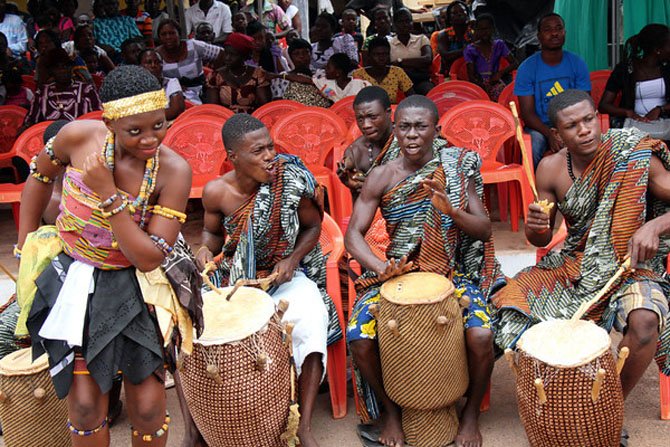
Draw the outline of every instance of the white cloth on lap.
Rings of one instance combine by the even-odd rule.
[[[296,271],[292,280],[279,286],[271,296],[277,305],[280,299],[286,299],[289,303],[289,307],[283,317],[282,322],[291,322],[295,324],[293,332],[293,351],[297,375],[300,375],[305,358],[310,354],[315,352],[322,354],[323,371],[322,380],[326,370],[327,358],[327,343],[328,313],[316,283],[307,278],[303,272]]]

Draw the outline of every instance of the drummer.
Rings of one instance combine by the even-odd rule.
[[[470,307],[464,313],[470,381],[467,403],[464,407],[456,445],[480,446],[482,441],[478,425],[479,409],[489,381],[494,361],[491,307],[488,301],[489,294],[505,282],[494,255],[491,237],[491,224],[481,199],[483,187],[479,169],[481,161],[476,153],[444,145],[435,156],[432,145],[439,132],[437,108],[433,102],[422,96],[410,96],[401,102],[396,111],[394,133],[403,156],[372,170],[355,205],[345,240],[346,249],[368,271],[356,281],[358,296],[347,328],[347,339],[363,385],[358,391],[367,412],[363,418],[369,420],[381,417],[379,441],[388,446],[404,445],[400,410],[384,392],[376,338],[375,321],[368,306],[379,302],[379,287],[385,280],[412,270],[431,272],[453,277],[459,295],[466,294],[470,299]],[[387,254],[390,263],[375,257],[364,237],[379,206],[386,221],[391,241]],[[377,398],[385,411],[380,415]]]
[[[137,66],[123,66],[109,73],[100,90],[103,106],[103,121],[77,121],[66,125],[34,159],[24,191],[16,256],[23,255],[29,277],[35,265],[45,266],[35,281],[38,286],[33,302],[24,305],[21,312],[29,312],[27,322],[35,356],[46,351],[49,357],[50,371],[58,398],[67,398],[69,420],[67,425],[73,446],[106,446],[111,442],[107,415],[109,394],[115,375],[122,370],[132,430],[132,445],[166,446],[170,418],[165,411],[164,366],[169,359],[164,350],[164,340],[173,339],[173,333],[164,333],[153,311],[162,303],[145,304],[147,282],[143,272],[152,272],[172,280],[174,276],[190,277],[184,268],[190,262],[178,247],[178,238],[190,187],[191,169],[180,156],[161,144],[167,129],[164,110],[167,100],[162,87],[149,72]],[[57,244],[48,244],[35,233],[51,196],[53,180],[63,174],[63,189],[55,237],[61,240]],[[167,263],[169,272],[153,271]],[[193,332],[189,325],[183,334]],[[192,261],[189,271],[196,272]],[[184,182],[170,182],[179,177]],[[184,261],[170,264],[176,258]]]
[[[279,274],[269,292],[277,303],[281,297],[290,302],[283,320],[296,323],[293,334],[294,356],[298,374],[300,411],[301,417],[298,435],[302,446],[309,447],[318,445],[311,431],[311,418],[319,386],[325,372],[327,344],[342,337],[334,304],[325,291],[325,260],[319,243],[323,213],[322,191],[312,175],[297,157],[286,155],[277,155],[268,130],[262,122],[248,114],[236,114],[225,122],[222,132],[224,144],[234,170],[207,184],[203,192],[204,220],[203,245],[197,252],[197,262],[201,268],[213,259],[213,254],[221,253],[222,258],[213,280],[217,286],[225,286],[243,278],[247,279],[265,277],[272,273]],[[184,445],[194,445],[189,439]]]
[[[585,316],[608,330],[614,328],[624,334],[620,347],[627,346],[631,351],[621,374],[624,397],[628,396],[655,355],[663,374],[670,374],[670,333],[667,326],[669,284],[663,277],[669,248],[667,236],[670,231],[670,153],[663,142],[649,138],[637,129],[611,129],[604,135],[590,94],[575,90],[567,90],[553,98],[549,106],[549,116],[553,124],[552,132],[565,144],[564,150],[541,159],[536,175],[539,198],[556,204],[547,215],[537,203],[529,206],[525,233],[528,240],[537,247],[544,247],[551,241],[558,209],[564,217],[569,231],[562,251],[549,253],[534,267],[520,273],[492,298],[499,309],[500,327],[496,334],[496,343],[502,348],[513,347],[521,334],[532,324],[549,319],[570,317],[582,303],[592,298],[612,276],[626,255],[630,255],[634,271],[628,271]]]

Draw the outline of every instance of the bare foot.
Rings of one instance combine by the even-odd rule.
[[[455,439],[455,445],[458,447],[482,447],[482,437],[479,429],[478,420],[478,414],[467,414],[464,413],[461,418],[457,435]]]
[[[297,434],[300,441],[300,445],[303,447],[318,447],[318,444],[312,432],[310,427],[304,426],[300,423]]]
[[[401,414],[399,409],[395,408],[385,409],[386,410],[382,413],[380,427],[381,431],[379,441],[382,445],[393,447],[404,447],[404,433],[402,429]]]

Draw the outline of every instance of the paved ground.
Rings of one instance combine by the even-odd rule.
[[[528,445],[518,417],[512,373],[504,362],[498,362],[493,373],[492,384],[491,409],[481,417],[481,423],[485,447],[523,447]],[[659,421],[659,397],[657,367],[651,365],[633,395],[626,404],[625,426],[630,430],[630,447],[668,447],[670,443],[670,421]],[[329,396],[326,392],[319,396],[314,419],[314,430],[321,447],[355,447],[360,445],[354,430],[358,422],[350,393],[348,413],[344,419],[336,420],[331,419]],[[506,274],[511,274],[534,262],[534,253],[523,240],[523,232],[511,233],[508,224],[496,223],[494,227],[497,251]],[[11,214],[7,208],[0,208],[0,261],[16,273],[17,267],[11,256],[12,245],[16,238],[16,232],[11,221]],[[167,390],[169,411],[173,415],[168,446],[179,446],[183,427],[174,389]],[[128,446],[130,442],[129,422],[124,408],[121,418],[112,430],[112,447]],[[185,231],[188,239],[195,245],[199,243],[197,234],[200,223],[196,220],[189,223]],[[0,282],[0,300],[6,299],[13,291],[13,283],[3,278]],[[0,437],[0,447],[5,445]]]

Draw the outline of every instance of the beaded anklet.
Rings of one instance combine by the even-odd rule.
[[[97,433],[103,429],[107,425],[108,421],[108,417],[105,417],[102,422],[100,426],[90,430],[79,430],[74,427],[68,418],[66,425],[69,430],[70,430],[72,434],[79,436],[89,436]]]
[[[155,438],[159,438],[166,434],[168,430],[168,428],[170,421],[170,417],[169,412],[166,411],[166,415],[165,418],[164,423],[155,433],[151,434],[142,434],[137,430],[136,430],[131,426],[132,437],[141,437],[142,441],[147,443],[152,442]]]
[[[158,248],[161,250],[165,257],[169,256],[172,251],[173,251],[173,247],[168,244],[165,240],[164,238],[152,234],[150,235],[149,235],[152,241],[156,246]]]

